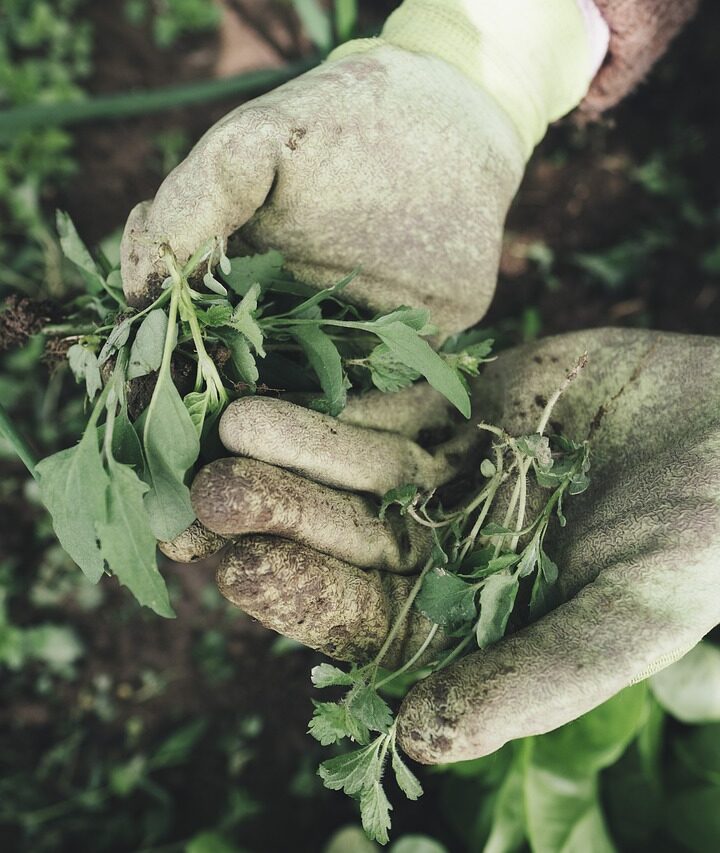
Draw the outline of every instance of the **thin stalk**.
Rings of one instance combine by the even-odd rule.
[[[34,455],[29,445],[23,436],[19,432],[11,420],[6,410],[0,402],[0,436],[8,441],[18,457],[23,463],[31,475],[37,479],[36,469],[35,471],[36,461]]]
[[[425,640],[415,653],[403,666],[386,677],[374,686],[377,691],[384,685],[392,681],[396,678],[410,669],[422,656],[434,638],[440,626],[438,624],[434,624]]]
[[[537,428],[537,434],[543,435],[547,426],[552,410],[560,397],[575,380],[588,363],[588,353],[584,352],[581,356],[576,364],[568,374],[562,383],[549,399],[542,413],[540,421]]]
[[[422,585],[424,578],[433,566],[433,560],[431,556],[425,564],[397,617],[382,646],[372,663],[376,671],[405,621],[411,609],[415,599]]]
[[[446,667],[462,654],[462,653],[467,646],[472,640],[475,634],[471,633],[464,638],[461,643],[434,668],[434,672],[438,672]]]

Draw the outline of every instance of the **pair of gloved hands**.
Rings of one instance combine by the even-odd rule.
[[[534,431],[539,415],[538,400],[551,394],[585,349],[590,364],[559,402],[552,417],[576,441],[592,435],[591,489],[567,503],[568,528],[551,527],[547,547],[560,567],[559,590],[566,603],[530,627],[464,659],[414,687],[399,710],[399,743],[410,756],[422,762],[456,761],[490,753],[509,739],[548,731],[582,714],[633,681],[674,660],[720,621],[720,384],[720,343],[706,339],[641,331],[601,330],[561,336],[503,353],[473,386],[474,416],[518,435]],[[231,114],[212,129],[162,185],[153,203],[135,208],[126,228],[122,252],[124,286],[130,299],[139,302],[162,269],[158,248],[167,241],[182,260],[206,240],[238,231],[251,250],[279,249],[300,279],[321,287],[363,265],[347,296],[373,311],[406,304],[429,307],[435,322],[450,333],[480,320],[493,295],[504,216],[522,175],[527,147],[499,103],[448,62],[383,43],[367,51],[337,59]],[[410,521],[377,519],[377,495],[410,481],[428,488],[450,481],[476,457],[478,431],[454,420],[445,401],[425,385],[392,395],[371,394],[353,399],[337,421],[278,400],[246,399],[233,403],[221,422],[221,439],[234,458],[217,461],[199,473],[191,492],[200,524],[163,549],[185,560],[227,546],[217,580],[224,595],[268,626],[342,660],[366,660],[379,649],[428,550],[427,538]],[[389,654],[400,661],[427,635],[427,622],[413,614]],[[422,447],[421,436],[444,433],[448,439],[436,447]]]

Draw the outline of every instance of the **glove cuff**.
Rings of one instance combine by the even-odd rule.
[[[545,134],[548,124],[564,115],[580,103],[587,92],[597,69],[597,57],[588,28],[588,19],[575,0],[468,0],[407,0],[389,17],[379,39],[367,39],[349,42],[331,53],[332,60],[387,44],[415,52],[434,55],[453,65],[488,93],[510,117],[521,138],[526,159]]]

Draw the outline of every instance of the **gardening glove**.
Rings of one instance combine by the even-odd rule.
[[[165,179],[153,201],[137,205],[127,221],[121,249],[124,290],[133,305],[146,302],[167,274],[160,249],[168,243],[182,262],[208,241],[238,233],[243,250],[256,253],[276,248],[284,255],[287,267],[301,280],[318,287],[327,287],[358,267],[361,271],[345,295],[370,311],[385,311],[401,304],[430,308],[433,321],[446,333],[471,326],[484,315],[494,291],[504,219],[531,151],[550,123],[577,105],[586,93],[600,59],[590,32],[607,32],[598,13],[584,14],[573,0],[407,0],[389,19],[380,38],[350,42],[335,51],[324,65],[235,110],[207,132],[184,161]]]
[[[473,387],[474,415],[517,436],[534,432],[546,402],[584,351],[590,363],[554,406],[550,427],[576,441],[591,441],[591,487],[566,502],[567,527],[550,524],[545,548],[560,568],[556,594],[564,603],[537,622],[482,651],[476,651],[412,688],[398,714],[400,744],[411,757],[426,763],[466,760],[495,751],[508,740],[547,732],[583,714],[624,688],[675,661],[720,621],[720,384],[720,340],[637,330],[605,329],[559,336],[502,353]],[[457,427],[443,399],[424,384],[396,394],[354,399],[338,421],[278,400],[250,398],[234,402],[223,417],[220,435],[229,450],[242,456],[214,462],[199,473],[192,490],[194,508],[211,535],[199,524],[164,549],[174,557],[201,556],[236,534],[245,534],[227,545],[217,579],[225,597],[270,627],[340,659],[365,662],[377,653],[413,582],[406,572],[417,572],[429,553],[427,530],[391,511],[385,524],[378,519],[376,497],[389,488],[412,481],[427,489],[477,469],[479,430]],[[413,608],[384,664],[391,667],[415,652],[431,624]],[[426,657],[433,657],[448,640],[439,634]]]

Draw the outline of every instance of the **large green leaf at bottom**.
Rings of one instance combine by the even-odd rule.
[[[103,466],[99,448],[97,431],[94,427],[87,430],[77,446],[60,452],[38,463],[37,468],[41,498],[52,516],[54,530],[62,546],[92,582],[96,583],[104,572],[104,561],[97,539],[96,524],[106,521],[106,493],[108,478]]]
[[[103,555],[112,571],[121,583],[127,586],[140,603],[150,608],[163,617],[173,617],[174,613],[170,604],[165,583],[157,567],[156,556],[156,541],[148,522],[148,516],[142,499],[148,488],[129,466],[123,465],[111,459],[109,465],[108,511],[107,520],[97,524]]]

